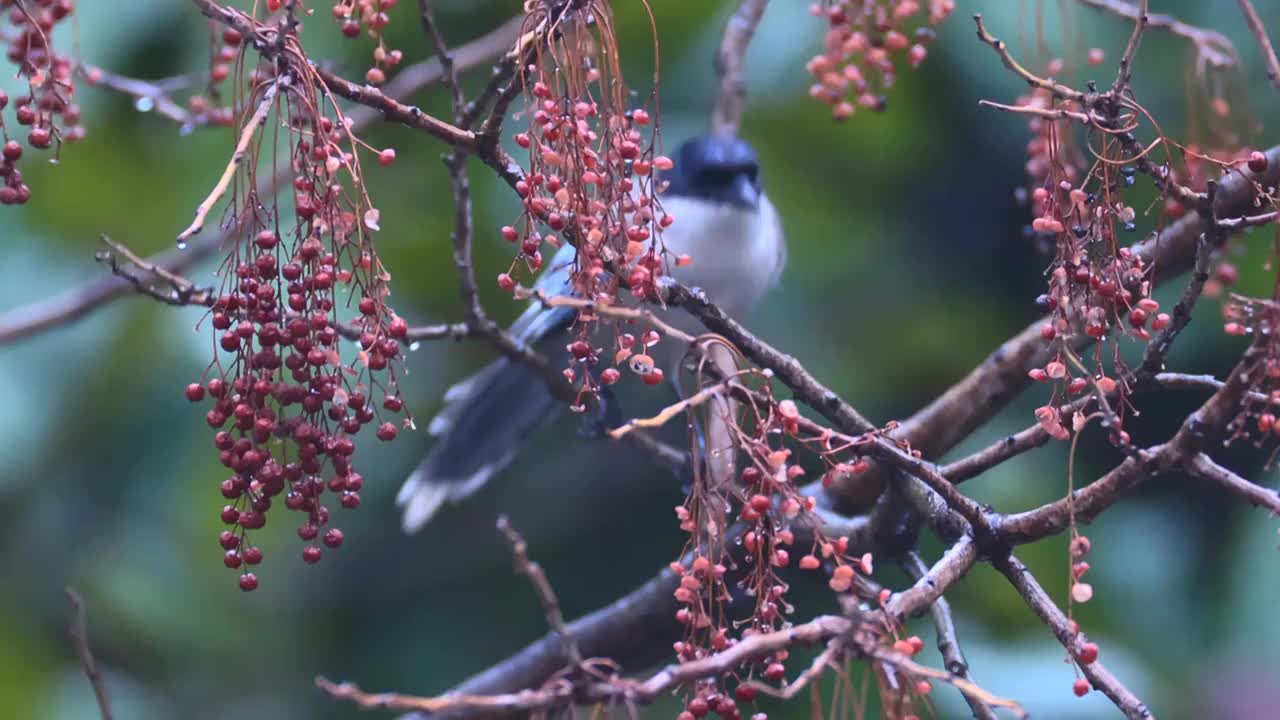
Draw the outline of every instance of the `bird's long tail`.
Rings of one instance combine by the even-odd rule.
[[[422,528],[445,501],[456,502],[479,490],[492,475],[508,465],[529,434],[553,414],[555,401],[541,378],[530,368],[502,358],[449,389],[445,396],[445,406],[429,425],[428,432],[439,438],[433,448],[403,485],[397,497],[397,504],[404,507],[402,526],[410,534]]]

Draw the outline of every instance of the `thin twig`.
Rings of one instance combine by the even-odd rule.
[[[1162,14],[1147,14],[1146,28],[1163,31],[1183,38],[1191,42],[1204,59],[1207,64],[1214,68],[1223,70],[1235,68],[1238,64],[1236,58],[1237,53],[1230,39],[1218,32],[1201,28],[1185,23],[1170,15]],[[1136,22],[1139,12],[1136,6],[1122,0],[1077,0],[1082,4],[1093,9],[1111,13],[1120,17]]]
[[[241,128],[239,140],[221,177],[204,201],[198,206],[192,223],[176,237],[181,248],[189,238],[202,230],[209,212],[226,191],[245,157],[246,152],[258,129],[267,116],[275,100],[278,90],[289,85],[291,76],[286,73],[282,73],[266,87],[252,115],[246,124]]]
[[[638,429],[651,429],[661,427],[678,415],[701,405],[716,397],[735,379],[745,374],[752,374],[751,370],[735,372],[721,381],[703,388],[696,393],[664,408],[657,414],[648,418],[637,418],[609,431],[608,435],[616,440]]]
[[[149,101],[156,113],[187,128],[207,122],[207,116],[194,114],[173,99],[171,95],[172,91],[187,87],[191,82],[190,76],[180,76],[152,81],[123,76],[93,65],[81,65],[77,69],[86,79],[88,85],[105,87],[135,99]]]
[[[1198,241],[1192,275],[1182,295],[1174,306],[1170,324],[1148,346],[1144,353],[1141,371],[1151,376],[1164,370],[1166,357],[1174,342],[1182,331],[1190,323],[1192,310],[1200,297],[1209,278],[1209,268],[1212,255],[1226,242],[1226,232],[1218,222],[1213,206],[1218,192],[1218,183],[1210,180],[1207,192],[1208,204],[1201,214],[1206,230]]]
[[[1011,105],[980,99],[978,105],[1006,112],[1038,116],[1053,119],[1067,119],[1074,120],[1084,125],[1094,124],[1096,118],[1087,113],[1070,110],[1064,107],[1044,108],[1040,107],[1017,105]]]
[[[1013,58],[1004,42],[987,31],[981,14],[975,14],[973,18],[975,22],[979,40],[993,48],[999,56],[1004,66],[1027,82],[1030,86],[1048,91],[1056,97],[1067,101],[1083,102],[1086,94],[1050,79],[1042,78],[1023,67]]]
[[[945,597],[940,595],[928,606],[934,621],[937,647],[943,658],[944,666],[950,673],[967,681],[973,682],[969,666],[959,642],[949,604]],[[931,570],[923,561],[918,552],[910,551],[903,559],[903,567],[917,583],[928,580]],[[995,711],[980,699],[966,694],[962,694],[969,706],[976,720],[996,720]],[[972,545],[971,539],[965,538],[961,541],[967,541]]]
[[[1280,62],[1263,23],[1250,0],[1237,0],[1247,23],[1263,56],[1268,78],[1274,87],[1280,91]]]
[[[125,279],[141,294],[173,306],[187,306],[192,305],[210,307],[214,304],[215,294],[212,289],[198,287],[184,277],[161,266],[151,263],[137,255],[126,246],[103,235],[99,237],[108,249],[97,254],[97,259],[108,263],[114,275]],[[143,278],[133,270],[120,264],[121,258],[143,273],[150,275],[153,279]],[[154,284],[154,278],[164,281],[168,288],[162,289]]]
[[[462,128],[462,118],[466,101],[456,71],[455,65],[444,36],[436,22],[430,4],[430,0],[419,0],[418,4],[420,17],[425,31],[431,39],[435,47],[436,55],[440,62],[443,74],[442,81],[447,90],[449,90],[455,114],[455,122]]]
[[[1121,96],[1127,88],[1132,74],[1133,62],[1140,44],[1143,33],[1149,20],[1148,13],[1148,6],[1149,0],[1138,0],[1134,27],[1118,65],[1117,77],[1112,86],[1111,93],[1115,96]]]
[[[1214,461],[1204,453],[1196,454],[1185,466],[1186,471],[1194,477],[1213,482],[1245,500],[1252,505],[1268,509],[1273,514],[1280,515],[1280,491],[1253,483]]]
[[[102,720],[112,720],[113,716],[111,705],[105,682],[98,669],[89,641],[86,622],[86,612],[83,600],[72,588],[64,588],[64,594],[72,608],[74,615],[69,631],[74,642],[80,661],[81,666],[92,687]]]
[[[572,666],[582,665],[583,657],[574,638],[566,626],[558,599],[544,571],[538,563],[529,559],[526,541],[511,524],[508,518],[504,515],[497,520],[497,528],[510,544],[516,571],[527,577],[537,593],[543,608],[546,621],[551,630],[560,635],[564,648],[565,654]]]

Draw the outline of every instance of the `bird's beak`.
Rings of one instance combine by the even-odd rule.
[[[755,208],[759,205],[760,192],[755,182],[745,174],[741,174],[736,177],[734,188],[736,197],[739,203],[746,207]]]

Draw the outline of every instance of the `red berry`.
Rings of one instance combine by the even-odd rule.
[[[1089,642],[1083,644],[1078,654],[1078,659],[1082,665],[1087,665],[1096,661],[1099,653],[1099,649],[1096,643]]]
[[[344,539],[344,535],[341,530],[335,528],[326,531],[324,535],[323,541],[325,545],[331,548],[336,548],[342,546]]]
[[[755,687],[748,685],[740,685],[735,688],[735,695],[739,701],[750,702],[754,701],[757,692]]]
[[[204,399],[205,393],[204,387],[197,383],[193,383],[188,385],[185,392],[188,399],[192,402],[198,402]]]
[[[1248,168],[1255,173],[1262,173],[1267,170],[1269,162],[1267,156],[1261,152],[1255,151],[1250,154],[1248,161]]]
[[[378,160],[379,164],[385,167],[391,165],[396,158],[396,151],[392,148],[386,148],[381,151],[378,156]]]
[[[250,565],[256,565],[262,562],[263,556],[262,551],[257,547],[250,547],[243,550],[243,556],[246,563]]]
[[[31,146],[38,149],[46,149],[50,147],[52,140],[52,136],[48,128],[37,127],[32,129],[28,136],[28,141]]]
[[[1076,680],[1073,685],[1073,691],[1076,696],[1082,697],[1090,691],[1090,686],[1088,681],[1082,678]]]
[[[255,590],[258,586],[258,577],[253,573],[246,573],[239,578],[239,586],[243,591],[247,592]]]
[[[242,563],[242,558],[239,552],[233,549],[227,550],[224,556],[224,565],[229,568],[234,569],[240,567]]]
[[[310,564],[314,564],[320,561],[322,556],[322,552],[319,547],[311,546],[306,546],[303,551],[303,558],[306,563]]]
[[[1148,318],[1148,313],[1141,308],[1135,307],[1130,312],[1128,316],[1128,322],[1135,329],[1144,327]]]
[[[22,146],[17,142],[13,140],[9,140],[4,143],[2,152],[5,159],[11,162],[18,160],[21,156],[23,151]]]
[[[502,290],[510,292],[515,289],[515,282],[509,273],[502,273],[498,275],[497,280],[498,285]]]
[[[385,441],[391,441],[397,436],[397,428],[392,422],[385,422],[377,428],[376,434],[379,439]]]

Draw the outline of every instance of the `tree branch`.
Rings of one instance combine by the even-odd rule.
[[[74,618],[69,630],[75,644],[82,668],[92,687],[102,720],[112,720],[113,714],[109,697],[104,680],[99,672],[88,638],[85,607],[82,599],[72,588],[66,587],[64,593],[74,613]]]
[[[1237,0],[1247,23],[1263,56],[1268,79],[1275,88],[1280,90],[1280,62],[1263,23],[1250,0]]]
[[[968,663],[960,646],[950,608],[949,602],[940,594],[930,604],[929,609],[934,621],[937,647],[942,656],[946,670],[956,676],[969,682],[973,682]],[[903,567],[918,584],[928,578],[933,570],[927,566],[916,551],[911,551],[903,558]],[[979,698],[961,693],[977,720],[996,720],[995,711]],[[974,555],[976,560],[976,547],[968,537],[961,540],[975,549]],[[949,556],[960,543],[947,552]],[[946,560],[945,556],[939,564]],[[974,563],[970,559],[969,566]]]
[[[584,659],[572,635],[566,627],[562,611],[557,597],[544,571],[538,563],[530,560],[525,540],[511,524],[507,516],[501,515],[497,522],[497,528],[504,536],[511,547],[516,571],[529,579],[539,597],[548,626],[561,637],[564,652],[571,666],[581,665]]]
[[[123,278],[103,273],[82,286],[0,313],[0,346],[28,338],[45,331],[79,320],[110,301],[132,295],[133,286]],[[456,49],[453,54],[455,68],[460,71],[485,63],[509,49],[519,33],[523,17],[515,17],[490,33]],[[180,274],[213,253],[225,242],[239,233],[238,226],[230,226],[215,234],[203,235],[192,241],[185,251],[172,250],[147,258],[147,264]],[[404,68],[382,91],[385,96],[402,99],[442,79],[442,69],[437,58]],[[259,195],[274,196],[276,188],[290,182],[291,170],[287,161],[277,166],[271,177],[259,186]],[[371,125],[379,116],[372,109],[360,106],[347,113],[353,133]]]
[[[1011,554],[992,563],[1009,580],[1035,614],[1047,625],[1073,658],[1078,658],[1085,639],[1084,635],[1074,630],[1071,622],[1039,584],[1026,566]],[[1104,692],[1129,720],[1147,720],[1154,717],[1146,705],[1113,675],[1098,661],[1086,664],[1077,661],[1077,665],[1094,688]]]
[[[1194,477],[1212,482],[1220,486],[1255,506],[1267,509],[1274,515],[1280,515],[1280,491],[1259,485],[1244,478],[1227,468],[1215,462],[1206,454],[1200,453],[1192,457],[1184,467],[1187,472]]]
[[[1221,33],[1196,27],[1183,22],[1170,15],[1162,14],[1147,14],[1146,28],[1150,29],[1164,31],[1183,38],[1191,42],[1208,64],[1216,69],[1231,69],[1237,66],[1236,51],[1230,39]],[[1077,0],[1082,4],[1090,8],[1115,15],[1136,22],[1139,14],[1138,8],[1132,4],[1121,0]]]
[[[719,92],[712,115],[712,133],[722,135],[736,135],[741,124],[746,94],[745,81],[743,77],[746,52],[768,4],[768,0],[742,0],[738,9],[730,18],[724,30],[715,65],[719,81]]]
[[[1168,442],[1125,459],[1122,463],[1093,483],[1074,492],[1073,497],[1061,499],[1027,512],[998,517],[993,523],[993,531],[1002,540],[1014,545],[1027,543],[1063,531],[1069,526],[1073,513],[1075,521],[1087,523],[1150,476],[1165,472],[1187,462],[1200,453],[1209,436],[1232,419],[1244,394],[1248,391],[1253,360],[1259,348],[1255,345],[1250,348],[1223,385],[1196,411],[1191,414]]]

